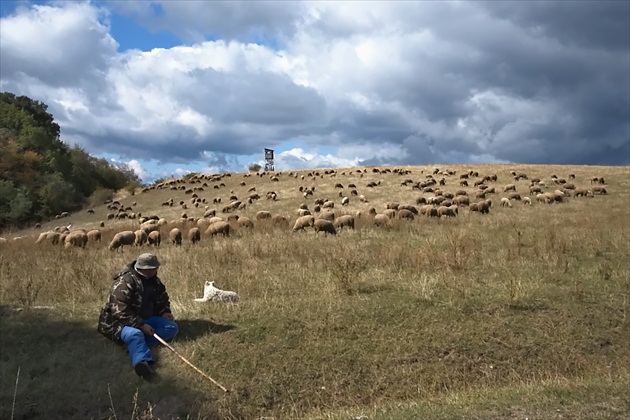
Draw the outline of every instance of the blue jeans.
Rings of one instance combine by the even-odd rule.
[[[153,358],[149,347],[159,343],[153,336],[146,336],[140,329],[132,327],[124,326],[121,332],[121,338],[125,344],[129,353],[133,366],[142,361],[153,362]],[[178,333],[178,327],[176,323],[161,317],[154,316],[144,320],[145,324],[150,325],[154,330],[156,334],[166,341],[170,341]]]

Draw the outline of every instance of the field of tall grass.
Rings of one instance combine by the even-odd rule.
[[[459,175],[474,169],[480,176],[498,174],[489,215],[459,209],[458,217],[439,219],[419,216],[413,221],[393,220],[388,228],[374,227],[367,213],[374,206],[380,214],[388,201],[414,204],[418,196],[434,196],[400,184],[404,179],[425,180],[435,167],[402,167],[411,173],[377,173],[368,168],[302,171],[280,174],[278,183],[265,176],[234,174],[221,180],[226,186],[215,189],[212,182],[197,194],[212,204],[213,197],[246,196],[254,186],[262,198],[235,213],[253,218],[258,209],[296,219],[298,206],[319,197],[334,200],[336,214],[363,212],[353,231],[342,231],[334,236],[304,232],[256,221],[254,229],[238,229],[229,237],[205,237],[195,246],[185,240],[180,248],[164,241],[160,248],[127,248],[118,253],[106,248],[116,231],[138,228],[138,221],[107,221],[105,205],[23,231],[4,232],[0,250],[0,419],[186,419],[262,419],[577,418],[630,418],[630,167],[514,165],[449,165],[457,174],[446,176],[442,191],[459,191]],[[112,276],[141,253],[154,251],[163,263],[158,276],[166,283],[180,332],[171,345],[194,365],[230,390],[227,394],[193,370],[165,347],[154,348],[160,381],[149,384],[135,375],[125,350],[96,333],[96,320],[109,292]],[[529,180],[514,181],[511,170],[542,179],[552,192],[551,174],[589,189],[591,177],[605,177],[607,194],[567,199],[562,203],[498,206],[505,185],[513,183],[520,194],[528,197]],[[191,218],[202,217],[205,207],[182,209],[177,203],[191,198],[182,191],[166,188],[118,198],[144,215],[155,214],[172,221],[162,231],[164,237],[172,226],[190,227],[179,219],[183,211]],[[71,229],[96,227],[103,220],[103,241],[78,250],[34,242],[41,231],[71,224]],[[241,301],[235,304],[199,303],[205,280],[215,280],[217,287],[238,292]],[[348,183],[354,183],[369,204],[349,195]],[[298,188],[316,186],[314,196],[304,199]],[[350,205],[341,207],[339,192],[350,197]],[[278,201],[265,200],[265,192],[275,190]],[[160,206],[169,197],[177,204],[172,207]],[[376,188],[365,187],[370,181],[381,182]],[[472,195],[477,188],[463,187]]]

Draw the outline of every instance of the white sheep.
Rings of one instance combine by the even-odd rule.
[[[204,287],[204,294],[203,298],[195,298],[194,300],[198,302],[218,301],[219,302],[239,302],[239,297],[237,293],[232,291],[221,290],[214,285],[215,281],[206,281]]]

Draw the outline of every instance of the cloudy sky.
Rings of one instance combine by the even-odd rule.
[[[630,165],[630,2],[626,1],[403,1],[302,2],[280,1],[4,1],[0,2],[0,89],[45,102],[62,129],[62,141],[80,145],[94,156],[130,163],[144,180],[190,172],[244,171],[253,163],[264,163],[264,147],[275,149],[275,170],[364,165],[394,165],[500,163]]]

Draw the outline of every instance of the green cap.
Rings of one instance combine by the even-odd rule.
[[[139,256],[136,261],[135,265],[135,269],[152,269],[159,268],[160,264],[157,258],[154,254],[148,253],[144,253]]]

